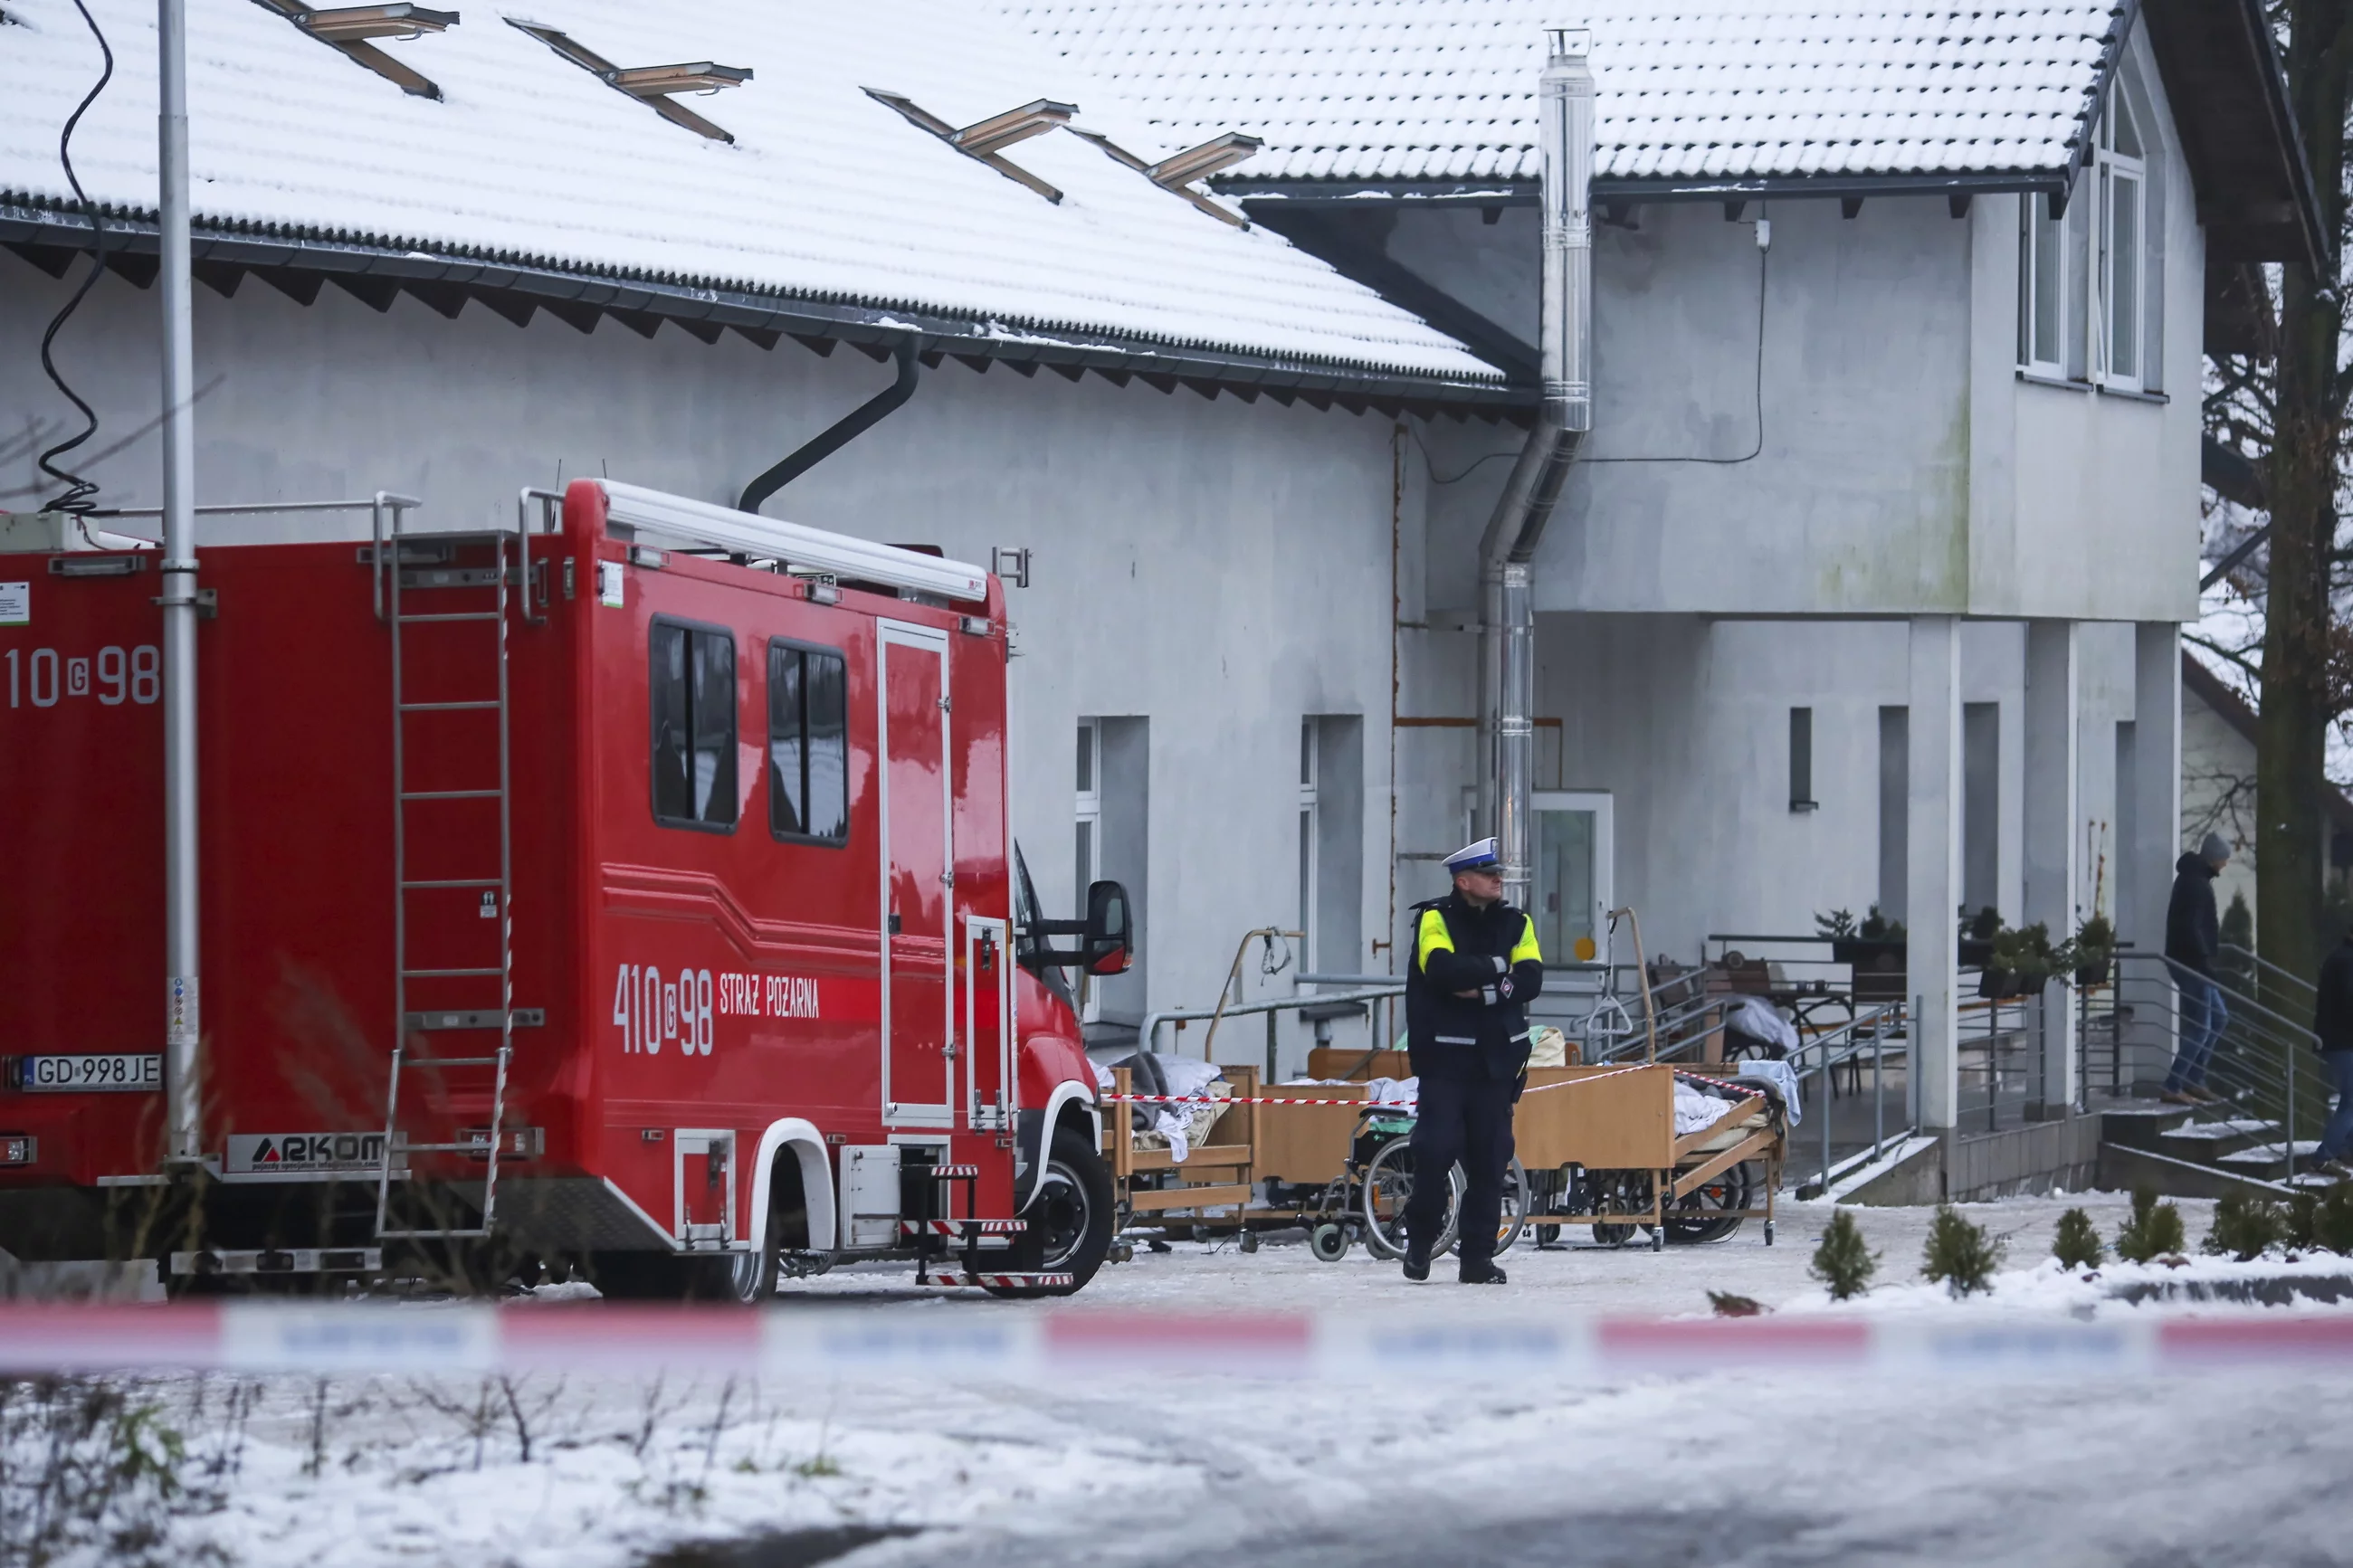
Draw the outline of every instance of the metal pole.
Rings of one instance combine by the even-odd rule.
[[[161,582],[164,769],[168,1131],[168,1160],[193,1163],[202,1158],[198,910],[196,621],[190,226],[185,0],[159,0],[159,291],[163,310],[163,509]]]
[[[1883,1054],[1885,1039],[1885,1016],[1883,1013],[1873,1023],[1874,1064],[1873,1068],[1874,1121],[1873,1160],[1877,1159],[1884,1141],[1883,1123]]]

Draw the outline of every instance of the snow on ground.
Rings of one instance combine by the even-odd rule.
[[[496,1565],[842,1562],[853,1568],[1234,1562],[1294,1565],[1726,1563],[2353,1564],[2340,1489],[2353,1473],[2353,1374],[2234,1373],[2108,1382],[1879,1378],[1694,1368],[1683,1374],[1456,1389],[1412,1379],[1359,1385],[1227,1377],[1207,1352],[1198,1375],[1102,1376],[1050,1387],[963,1382],[827,1383],[360,1380],[316,1383],[168,1380],[145,1390],[190,1436],[195,1468],[218,1458],[217,1508],[171,1521],[159,1561],[363,1565],[451,1562]],[[1704,1312],[1708,1289],[1747,1294],[1785,1313],[1832,1310],[1804,1273],[1829,1205],[1788,1205],[1774,1247],[1751,1226],[1727,1242],[1700,1248],[1514,1250],[1507,1289],[1465,1289],[1440,1269],[1421,1288],[1360,1251],[1327,1266],[1293,1243],[1255,1253],[1186,1241],[1103,1271],[1082,1305],[1160,1310],[1314,1310],[1499,1321],[1564,1312]],[[2113,1266],[2087,1285],[2046,1262],[2057,1215],[2079,1203],[2111,1237],[2128,1205],[2120,1194],[1968,1205],[1963,1212],[2009,1241],[2011,1266],[1991,1297],[1956,1304],[1916,1279],[1927,1209],[1853,1210],[1882,1262],[1881,1289],[1841,1311],[2121,1315],[2193,1310],[2104,1300],[2100,1286],[2137,1272]],[[915,1291],[905,1270],[859,1268],[793,1288],[793,1295],[890,1313],[1029,1313],[1038,1307]],[[795,1534],[847,1526],[906,1529],[892,1540]],[[2207,1205],[2182,1203],[2192,1244],[2205,1234]],[[2199,1258],[2179,1276],[2226,1274],[2236,1266]],[[2297,1267],[2343,1272],[2344,1260],[2313,1258]],[[231,1420],[241,1388],[258,1404]],[[132,1561],[94,1549],[81,1562]]]

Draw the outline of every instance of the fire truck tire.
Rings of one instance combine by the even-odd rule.
[[[1113,1241],[1115,1203],[1110,1174],[1098,1150],[1083,1136],[1063,1128],[1055,1132],[1039,1190],[1026,1212],[1032,1228],[1016,1252],[1023,1269],[1070,1274],[1072,1283],[1063,1287],[987,1287],[991,1294],[1018,1299],[1071,1295],[1086,1286],[1105,1260]]]

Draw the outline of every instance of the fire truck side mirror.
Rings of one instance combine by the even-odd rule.
[[[1093,882],[1089,889],[1082,957],[1088,973],[1103,975],[1124,973],[1131,965],[1133,958],[1133,935],[1128,896],[1120,882],[1105,880]]]

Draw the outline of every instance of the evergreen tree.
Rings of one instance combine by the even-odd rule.
[[[2143,1186],[2134,1190],[2131,1216],[2120,1229],[2116,1243],[2117,1256],[2129,1262],[2143,1263],[2181,1252],[2186,1245],[2186,1234],[2179,1209],[2171,1203],[2160,1203],[2153,1187]]]
[[[2340,1182],[2327,1189],[2316,1201],[2311,1226],[2311,1245],[2339,1254],[2353,1255],[2353,1184]]]
[[[1978,1291],[1990,1292],[1992,1277],[2001,1261],[2006,1244],[1989,1238],[1983,1228],[1964,1219],[1948,1203],[1938,1206],[1926,1241],[1922,1268],[1925,1279],[1944,1283],[1956,1300]]]
[[[2241,1262],[2252,1260],[2289,1234],[2288,1217],[2277,1205],[2266,1200],[2248,1197],[2228,1191],[2218,1200],[2209,1234],[2201,1247],[2207,1254],[2232,1256]]]
[[[1808,1270],[1811,1278],[1826,1287],[1832,1300],[1845,1300],[1865,1292],[1879,1263],[1878,1255],[1869,1251],[1851,1212],[1838,1208],[1826,1228]]]
[[[2104,1259],[2105,1247],[2087,1213],[2080,1207],[2067,1210],[2058,1221],[2052,1254],[2065,1268],[2072,1269],[2094,1268]]]

